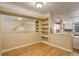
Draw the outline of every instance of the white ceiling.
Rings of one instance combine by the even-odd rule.
[[[74,15],[75,14],[76,16],[76,13],[78,17],[79,13],[79,2],[44,2],[43,7],[39,9],[35,7],[37,6],[34,5],[34,2],[6,2],[4,3],[9,3],[7,4],[18,6],[22,8],[27,9],[38,12],[45,14],[43,13],[48,13],[48,12],[62,16],[64,15],[69,16],[70,14],[70,17],[72,13]],[[0,2],[0,4],[1,4],[1,3]],[[7,5],[7,7],[8,7],[8,6]],[[15,6],[15,8],[16,8],[16,7]]]
[[[12,2],[11,4],[17,5],[26,9],[28,9],[36,11],[42,13],[47,13],[48,12],[61,15],[62,13],[62,15],[68,13],[72,12],[74,10],[79,8],[79,3],[77,2],[45,2],[42,8],[39,9],[35,7],[34,3],[32,2],[13,2],[15,3]]]

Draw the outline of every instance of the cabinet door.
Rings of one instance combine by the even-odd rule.
[[[52,35],[51,38],[50,43],[52,43],[54,45],[64,48],[71,50],[72,50],[72,36],[70,35]]]
[[[73,48],[79,49],[79,36],[74,36],[73,43]]]
[[[73,29],[73,24],[71,23],[65,23],[64,25],[64,29]]]
[[[61,35],[52,35],[51,38],[50,42],[55,45],[62,47],[65,47],[65,43],[66,45],[64,37]]]

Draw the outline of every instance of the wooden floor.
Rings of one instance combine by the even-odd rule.
[[[38,43],[25,47],[17,49],[10,51],[8,51],[1,54],[4,56],[66,56],[70,55],[70,52],[65,51],[55,47],[50,46],[46,44],[39,42],[41,43]]]

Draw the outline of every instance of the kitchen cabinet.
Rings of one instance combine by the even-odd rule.
[[[64,29],[73,29],[73,24],[70,22],[66,23],[68,22],[64,23]]]

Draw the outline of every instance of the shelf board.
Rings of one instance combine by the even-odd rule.
[[[48,28],[48,26],[42,26],[42,28]]]
[[[43,35],[47,35],[47,37],[49,33],[45,33],[47,32],[43,33],[45,32],[40,33]]]
[[[40,29],[35,29],[38,30]]]
[[[38,27],[34,27],[38,29],[40,28]]]
[[[37,25],[38,24],[39,26],[39,23],[34,23]]]
[[[40,28],[43,30],[48,30],[50,28]]]
[[[62,23],[56,22],[56,24],[60,24]]]
[[[45,20],[40,20],[43,22],[48,21],[48,19],[43,19]]]
[[[50,37],[47,35],[40,35],[43,37]]]
[[[60,24],[63,22],[61,21],[55,21],[55,23]]]
[[[35,32],[40,32],[36,30]]]
[[[43,24],[45,23],[41,24],[42,26],[47,25],[49,24],[47,23]]]
[[[48,24],[48,22],[43,22],[40,24]]]
[[[34,31],[40,31],[38,29]]]
[[[50,28],[44,27],[40,28],[43,29],[48,29]]]
[[[38,27],[40,25],[35,25]]]
[[[42,32],[48,32],[48,30],[42,30]]]
[[[38,23],[40,21],[35,21],[35,23]]]
[[[39,30],[39,28],[36,28],[36,30]]]
[[[34,27],[37,29],[39,29],[39,27]]]

